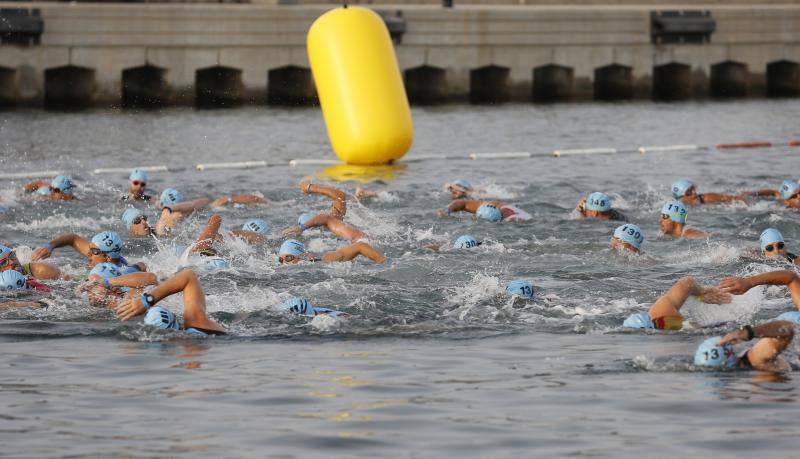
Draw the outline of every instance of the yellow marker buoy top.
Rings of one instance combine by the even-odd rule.
[[[382,18],[371,10],[360,7],[344,7],[326,12],[314,22],[308,32],[307,45],[309,59],[330,140],[335,153],[343,161],[350,164],[386,164],[401,158],[409,149],[413,140],[413,127],[410,110],[403,82],[389,33]]]

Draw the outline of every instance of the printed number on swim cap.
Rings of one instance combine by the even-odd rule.
[[[522,289],[524,295],[527,296],[531,296],[532,294],[532,290],[530,286],[523,286]]]
[[[717,349],[715,348],[710,351],[708,351],[704,352],[705,356],[708,361],[709,357],[709,353],[711,355],[711,359],[715,360],[719,358],[719,353]]]
[[[627,227],[629,226],[624,226],[623,228],[623,232],[627,232],[630,236],[632,236],[637,239],[641,238],[641,233],[637,231],[636,231],[632,228]]]
[[[105,244],[107,247],[111,247],[113,245],[113,241],[110,236],[106,234],[105,236],[104,234],[103,240]]]
[[[24,283],[24,280],[22,279],[18,279],[16,282],[17,286],[19,287],[23,287]]]

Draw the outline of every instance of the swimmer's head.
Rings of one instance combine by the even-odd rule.
[[[313,215],[309,213],[304,213],[299,216],[297,221],[298,225],[301,229],[301,230],[305,230],[305,224],[314,217],[313,216]]]
[[[121,258],[121,251],[123,246],[123,242],[117,233],[110,231],[104,231],[95,235],[90,242],[95,246],[90,248],[90,255],[89,253],[90,266],[107,261],[106,258],[116,260]]]
[[[722,346],[716,345],[723,337],[718,336],[707,339],[701,343],[696,352],[694,358],[694,364],[700,366],[733,368],[736,364],[737,359],[733,347],[729,344]]]
[[[775,320],[781,320],[788,321],[792,322],[796,324],[800,324],[800,311],[788,311],[790,312],[785,312],[777,316]]]
[[[797,181],[788,179],[783,181],[780,190],[781,195],[782,199],[787,200],[795,196],[800,190],[800,185]]]
[[[0,272],[0,290],[18,290],[25,289],[27,285],[27,281],[25,276],[21,273],[17,271],[13,270],[8,270],[6,271]]]
[[[0,245],[0,271],[15,270],[22,271],[22,267],[18,260],[14,251],[10,248],[1,244]]]
[[[170,311],[160,306],[151,306],[148,310],[144,318],[144,324],[161,329],[169,329],[180,330],[182,327],[176,315]]]
[[[162,206],[169,207],[184,201],[184,198],[180,191],[173,188],[166,188],[162,193],[160,197],[160,201]]]
[[[456,249],[468,249],[476,247],[481,244],[472,236],[470,235],[462,235],[455,241],[453,247]]]
[[[493,222],[498,222],[502,219],[502,215],[499,209],[495,206],[491,204],[483,204],[477,209],[475,214],[478,219],[482,219],[487,220]]]
[[[673,197],[678,200],[687,195],[687,192],[692,188],[694,188],[694,184],[690,181],[683,179],[685,180],[679,180],[673,183],[671,189]]]
[[[312,317],[316,315],[315,310],[308,300],[300,298],[295,297],[288,300],[282,304],[277,307],[283,311],[290,311],[298,314]]]
[[[518,296],[529,299],[533,299],[535,294],[534,289],[532,285],[529,281],[522,279],[517,279],[510,282],[506,288],[506,294],[509,296]]]
[[[587,198],[585,205],[585,209],[587,210],[599,212],[607,212],[611,210],[611,200],[606,194],[599,192],[592,192]]]
[[[145,170],[139,169],[134,169],[131,173],[129,177],[129,181],[134,182],[136,181],[141,182],[141,186],[145,186],[149,179],[148,175]]]
[[[225,269],[230,269],[230,263],[224,259],[219,257],[215,257],[206,261],[205,269],[208,271],[213,271]]]
[[[128,208],[123,214],[121,218],[132,235],[137,236],[146,236],[151,233],[149,224],[146,216],[140,211],[134,208]]]
[[[623,323],[623,327],[627,328],[642,329],[655,329],[655,327],[647,312],[637,313],[632,314],[625,319]]]
[[[283,242],[279,250],[279,261],[282,263],[294,263],[300,261],[301,256],[307,253],[305,246],[300,242],[294,239],[290,239]]]
[[[663,205],[661,212],[661,218],[662,222],[667,221],[682,224],[686,223],[688,211],[682,203],[676,200],[677,201],[671,201]]]
[[[242,225],[242,230],[249,231],[257,233],[261,235],[267,235],[269,231],[269,227],[266,222],[262,219],[251,219]]]
[[[72,195],[74,186],[71,177],[63,175],[60,175],[53,178],[50,184],[51,189],[55,192],[59,192],[63,194]]]
[[[624,224],[615,229],[612,239],[612,249],[616,250],[621,249],[629,250],[635,252],[639,252],[645,236],[641,229],[637,225],[631,224]]]
[[[103,279],[109,279],[121,276],[122,274],[119,268],[115,265],[111,263],[98,263],[90,272],[90,278],[93,276],[97,276]]]
[[[760,241],[760,247],[763,255],[767,257],[784,256],[786,255],[785,241],[780,231],[774,228],[768,228],[762,232],[759,239]]]
[[[461,199],[467,197],[467,193],[472,190],[472,186],[470,182],[464,179],[459,179],[451,183],[447,184],[447,189],[451,194],[454,199]]]

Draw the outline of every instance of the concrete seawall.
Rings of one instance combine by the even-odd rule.
[[[405,29],[395,46],[412,104],[469,99],[478,103],[596,99],[654,98],[667,100],[705,97],[800,96],[800,5],[723,6],[714,4],[687,8],[710,11],[717,27],[706,43],[654,44],[651,35],[651,11],[682,9],[676,5],[605,6],[467,6],[448,9],[435,6],[377,6],[376,10],[403,22]],[[102,4],[0,3],[0,8],[39,8],[45,26],[39,45],[0,44],[0,106],[45,105],[49,107],[198,105],[205,107],[234,106],[245,103],[295,105],[313,103],[315,96],[305,50],[305,35],[312,21],[331,6],[310,5]]]

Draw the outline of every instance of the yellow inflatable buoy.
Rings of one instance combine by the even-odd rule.
[[[309,59],[320,102],[333,150],[342,161],[351,164],[386,164],[401,158],[409,149],[413,140],[413,126],[407,97],[389,33],[384,22],[378,14],[366,8],[345,6],[325,13],[314,22],[308,31],[307,46]]]

